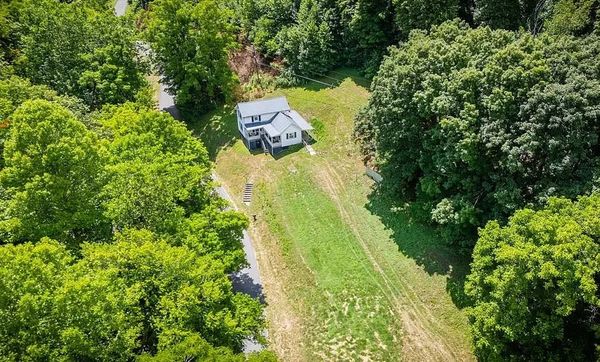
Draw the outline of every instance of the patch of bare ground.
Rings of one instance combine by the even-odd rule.
[[[306,359],[304,344],[304,328],[303,321],[298,316],[293,306],[298,306],[298,301],[289,301],[290,291],[286,289],[293,284],[289,282],[290,276],[286,269],[281,267],[285,264],[283,255],[276,239],[272,238],[265,222],[258,222],[249,230],[256,245],[257,255],[263,286],[266,292],[266,301],[267,305],[266,312],[269,323],[268,328],[268,338],[270,342],[270,346],[283,361],[301,361]]]
[[[257,52],[253,45],[249,44],[244,44],[239,49],[232,53],[230,55],[228,63],[229,63],[230,67],[238,77],[241,83],[245,83],[249,81],[255,73],[268,74],[274,76],[279,73],[273,68],[264,65],[269,62],[258,52]]]

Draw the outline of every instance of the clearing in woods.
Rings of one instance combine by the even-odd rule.
[[[373,191],[373,183],[365,174],[357,147],[352,140],[353,118],[360,107],[366,104],[369,93],[352,71],[342,70],[330,76],[344,79],[335,89],[312,85],[278,90],[266,97],[285,94],[293,108],[314,124],[317,141],[313,146],[318,155],[312,156],[303,148],[291,149],[275,158],[261,153],[251,154],[238,138],[233,107],[221,109],[190,123],[196,134],[202,138],[216,164],[216,171],[228,192],[234,197],[241,211],[258,216],[249,229],[254,241],[266,298],[270,347],[285,361],[314,360],[433,360],[473,360],[466,318],[460,308],[462,284],[468,261],[454,253],[427,228],[413,223],[384,197]],[[241,202],[244,186],[249,179],[255,185],[252,203],[248,206]]]

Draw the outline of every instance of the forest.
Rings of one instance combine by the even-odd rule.
[[[213,162],[206,147],[183,122],[158,109],[149,75],[159,73],[185,118],[205,113],[247,97],[244,90],[263,86],[238,76],[231,55],[246,51],[255,55],[255,72],[272,78],[274,88],[302,84],[308,79],[325,77],[340,66],[356,69],[370,81],[370,99],[355,117],[353,138],[366,164],[380,172],[384,180],[376,190],[401,206],[416,222],[431,226],[446,243],[472,260],[464,287],[474,355],[481,360],[596,360],[600,358],[600,55],[600,0],[130,0],[126,16],[116,18],[112,0],[0,0],[0,360],[178,361],[182,360],[277,361],[273,350],[243,354],[243,340],[265,341],[265,306],[258,300],[234,290],[229,276],[247,265],[240,237],[250,222],[243,212],[233,211],[214,190]]]

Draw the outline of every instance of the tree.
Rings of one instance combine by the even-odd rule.
[[[250,337],[259,338],[263,325],[262,308],[258,301],[244,294],[234,293],[223,264],[210,256],[200,256],[186,247],[175,247],[162,240],[158,239],[148,231],[129,230],[117,236],[115,244],[88,244],[82,248],[82,259],[76,266],[85,276],[100,270],[107,270],[122,280],[125,286],[123,296],[134,295],[137,304],[136,315],[142,333],[136,338],[141,342],[140,350],[152,353],[179,342],[188,336],[199,335],[210,343],[216,346],[225,346],[239,351],[244,338]]]
[[[142,353],[168,355],[185,347],[186,353],[200,354],[203,349],[233,356],[232,350],[239,351],[243,338],[258,337],[264,325],[261,304],[248,296],[233,293],[231,283],[222,263],[210,256],[200,256],[186,247],[174,247],[145,230],[129,230],[116,236],[114,243],[83,244],[78,260],[62,244],[45,238],[35,244],[7,245],[0,247],[0,352],[3,357],[16,360],[131,360]],[[195,347],[190,342],[209,341]]]
[[[415,201],[414,210],[424,210],[423,217],[440,226],[450,240],[462,240],[464,245],[470,245],[475,229],[491,219],[504,220],[517,209],[527,205],[541,205],[550,196],[563,195],[573,197],[591,190],[597,175],[599,159],[597,130],[600,125],[596,116],[600,102],[600,86],[596,63],[599,41],[596,36],[581,40],[573,38],[537,37],[486,28],[471,29],[454,21],[433,28],[429,35],[422,32],[414,32],[407,43],[391,51],[373,82],[371,101],[358,117],[355,132],[365,151],[380,168],[386,180],[385,187],[402,199]]]
[[[186,108],[202,111],[210,109],[231,97],[235,80],[228,64],[228,53],[236,46],[233,28],[229,21],[230,13],[213,0],[203,0],[196,2],[181,0],[155,0],[152,6],[146,36],[152,45],[158,65],[171,92],[176,95],[176,103]]]
[[[459,4],[458,0],[437,0],[433,1],[429,0],[395,0],[394,3],[396,14],[395,19],[397,26],[401,33],[402,38],[406,39],[411,31],[415,29],[429,29],[431,26],[440,24],[447,20],[455,19],[458,16]]]
[[[166,113],[136,108],[135,104],[127,104],[107,111],[97,120],[102,126],[102,132],[111,138],[108,148],[110,159],[106,165],[107,179],[101,192],[104,208],[104,214],[112,223],[113,229],[144,228],[154,231],[174,245],[184,245],[202,255],[210,255],[222,261],[228,272],[233,272],[246,264],[241,242],[242,232],[248,222],[244,215],[231,211],[223,211],[226,205],[214,192],[211,177],[211,166],[206,149],[182,124]]]
[[[489,26],[498,29],[517,30],[519,26],[524,25],[524,21],[529,14],[522,12],[522,4],[528,0],[475,0],[476,9],[475,12],[475,21],[480,24]]]
[[[277,36],[280,52],[292,72],[311,75],[316,74],[322,74],[331,68],[333,55],[332,36],[328,24],[320,18],[319,11],[316,3],[312,0],[302,0],[298,14],[297,25],[284,28]]]
[[[598,17],[598,11],[600,11],[600,2],[596,0],[584,0],[580,1],[574,0],[560,0],[554,2],[551,7],[550,14],[544,25],[548,32],[556,34],[566,34],[581,35],[591,32],[595,26],[594,22]]]
[[[65,359],[76,360],[86,359],[121,360],[132,358],[137,344],[136,337],[139,332],[133,313],[135,305],[129,295],[123,294],[124,284],[108,270],[91,271],[87,277],[77,277],[72,270],[75,259],[63,244],[45,238],[36,244],[28,243],[16,246],[10,244],[0,247],[0,314],[4,323],[0,323],[0,354],[10,360],[39,359],[61,360]]]
[[[9,118],[16,109],[24,102],[28,100],[39,99],[44,99],[54,101],[59,103],[73,112],[78,116],[80,116],[89,111],[81,101],[72,97],[59,96],[56,92],[51,90],[45,86],[34,86],[27,80],[13,75],[9,75],[4,79],[0,79],[0,168],[4,167],[4,160],[3,156],[4,144],[8,135],[11,122]]]
[[[595,346],[598,342],[600,317],[600,273],[600,195],[579,198],[575,203],[566,199],[551,198],[546,207],[538,211],[527,209],[517,211],[503,228],[497,221],[491,221],[480,232],[480,237],[474,250],[471,271],[464,290],[473,299],[474,305],[469,311],[477,355],[484,360],[528,359],[533,360],[593,360]]]
[[[21,56],[16,63],[18,72],[36,84],[44,84],[62,94],[75,96],[82,99],[91,107],[97,108],[106,103],[120,103],[130,100],[134,100],[139,91],[147,85],[143,75],[145,68],[137,59],[133,32],[121,19],[101,14],[79,2],[71,4],[45,0],[40,3],[26,2],[21,12],[20,19],[23,30]]]
[[[106,236],[107,226],[101,212],[97,196],[102,184],[103,151],[99,145],[97,136],[89,131],[71,112],[57,104],[43,100],[34,100],[23,103],[11,117],[11,121],[8,139],[5,143],[4,157],[6,166],[0,173],[0,185],[4,197],[0,227],[5,241],[20,242],[30,240],[37,240],[45,236],[51,237],[75,246],[81,240],[94,240]]]
[[[130,227],[146,228],[163,233],[175,233],[183,218],[208,206],[212,199],[211,193],[210,164],[207,151],[201,143],[191,135],[184,125],[165,113],[145,110],[136,111],[126,106],[118,109],[106,119],[101,120],[107,132],[111,132],[113,139],[109,147],[110,161],[107,165],[108,181],[103,188],[102,196],[106,210],[105,215],[113,222],[113,226],[119,230]]]

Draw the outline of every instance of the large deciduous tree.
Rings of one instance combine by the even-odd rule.
[[[103,152],[96,135],[88,130],[72,113],[58,104],[43,100],[25,101],[10,118],[10,128],[4,151],[5,168],[0,171],[0,186],[2,190],[2,221],[0,222],[3,239],[18,242],[29,240],[37,240],[45,236],[51,237],[67,243],[77,243],[83,240],[93,240],[106,236],[106,224],[101,211],[98,196],[102,184]]]
[[[80,260],[76,260],[63,245],[45,238],[36,244],[10,245],[0,248],[0,352],[2,356],[17,360],[130,360],[143,353],[163,355],[176,346],[181,354],[199,354],[200,350],[181,343],[188,340],[205,340],[221,348],[224,355],[232,355],[231,350],[239,351],[243,337],[258,337],[263,325],[263,318],[260,304],[248,296],[234,293],[223,264],[211,256],[199,256],[188,247],[176,247],[155,237],[148,231],[129,230],[117,236],[114,243],[82,245]]]
[[[600,225],[600,195],[593,195],[574,202],[564,199],[550,199],[546,207],[538,211],[527,209],[516,211],[504,228],[494,221],[481,230],[473,255],[472,269],[466,284],[466,293],[473,298],[474,305],[469,311],[477,354],[484,360],[508,360],[517,359],[540,360],[593,360],[595,347],[600,337]]]
[[[170,90],[176,97],[176,104],[194,110],[205,111],[231,98],[235,79],[228,65],[228,53],[236,44],[233,28],[229,20],[230,12],[215,0],[188,1],[184,0],[155,0],[152,5],[146,36],[152,45],[158,65]]]
[[[26,1],[19,12],[20,29],[22,34],[20,56],[15,63],[18,72],[35,83],[46,85],[62,94],[75,96],[81,98],[91,107],[97,108],[106,103],[116,104],[135,99],[139,91],[147,85],[143,75],[144,65],[137,58],[133,30],[121,19],[101,13],[80,2],[72,4],[48,0],[37,3]]]
[[[466,243],[477,227],[492,219],[505,218],[521,206],[543,204],[548,197],[555,195],[575,196],[592,189],[596,179],[600,156],[599,150],[600,70],[596,65],[600,40],[595,36],[583,40],[567,37],[535,37],[482,27],[474,30],[462,24],[450,22],[433,28],[429,35],[422,32],[414,33],[406,44],[397,49],[386,59],[372,85],[372,96],[368,106],[358,117],[355,134],[362,142],[364,149],[382,169],[387,185],[404,199],[415,200],[431,221],[444,226],[450,239],[466,238]]]

